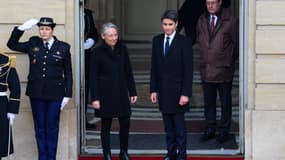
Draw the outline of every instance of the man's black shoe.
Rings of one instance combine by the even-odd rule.
[[[204,134],[200,137],[200,141],[203,142],[207,141],[211,139],[215,138],[215,132],[211,132],[208,131],[204,132]]]
[[[222,144],[229,140],[229,134],[227,133],[222,133],[218,134],[218,135],[216,139],[217,144]]]

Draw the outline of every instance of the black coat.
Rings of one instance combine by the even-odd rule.
[[[26,94],[32,98],[37,98],[45,100],[62,100],[63,97],[72,97],[72,82],[73,84],[72,75],[70,47],[67,43],[58,40],[54,37],[55,40],[49,52],[47,54],[42,40],[40,37],[36,36],[31,37],[28,41],[24,42],[19,42],[20,37],[22,36],[24,32],[19,30],[15,27],[8,41],[7,46],[11,49],[17,51],[23,52],[28,54],[30,64]]]
[[[137,95],[132,71],[128,54],[127,47],[118,42],[113,51],[108,45],[104,43],[99,46],[93,50],[91,56],[90,79],[91,98],[92,102],[99,99],[101,107],[99,111],[96,111],[100,117],[117,117],[130,116],[131,113],[129,100],[129,96],[135,96]]]
[[[192,50],[191,41],[180,34],[176,33],[173,39],[168,52],[165,57],[163,52],[164,38],[164,34],[159,35],[153,38],[152,52],[151,65],[151,71],[150,92],[157,92],[158,94],[159,108],[162,113],[171,113],[184,112],[188,110],[188,105],[183,106],[183,107],[179,105],[179,100],[182,95],[186,96],[191,97],[192,93],[192,81],[193,73],[192,54]]]
[[[5,67],[1,67],[0,80],[0,92],[5,92],[9,91],[10,93],[9,98],[6,97],[8,96],[0,96],[0,134],[1,132],[0,141],[0,157],[4,157],[7,156],[8,148],[9,128],[9,121],[7,117],[7,113],[12,113],[17,114],[19,110],[20,96],[21,91],[20,90],[20,84],[17,72],[16,72],[15,68],[11,68],[9,65]],[[13,149],[12,138],[11,141],[10,154],[13,153]],[[2,63],[3,57],[3,55],[0,55],[0,60]]]

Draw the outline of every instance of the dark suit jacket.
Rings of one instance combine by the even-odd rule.
[[[192,78],[193,74],[192,55],[192,50],[191,41],[178,33],[176,33],[172,42],[171,41],[170,49],[165,57],[163,52],[164,38],[164,34],[161,34],[153,38],[152,52],[151,65],[151,71],[150,92],[157,92],[158,94],[159,108],[162,113],[171,113],[184,112],[188,110],[189,105],[183,106],[184,107],[179,106],[179,100],[182,95],[186,96],[191,97],[192,93]]]
[[[24,32],[19,30],[15,27],[8,41],[7,46],[11,49],[17,51],[23,52],[28,54],[30,64],[26,94],[27,95],[33,98],[37,98],[45,100],[62,100],[63,97],[72,97],[72,82],[73,84],[72,75],[71,58],[70,49],[70,45],[62,41],[58,41],[56,37],[54,37],[55,40],[48,54],[45,51],[44,45],[42,40],[40,37],[36,36],[31,37],[28,41],[24,42],[19,42],[20,37],[22,36]]]

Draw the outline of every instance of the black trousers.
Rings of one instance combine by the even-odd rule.
[[[110,153],[111,149],[110,144],[110,131],[112,122],[112,118],[101,118],[101,124],[102,122],[101,129],[101,141],[104,155],[105,154]],[[120,141],[120,147],[121,151],[126,151],[127,153],[128,147],[128,141],[130,122],[130,117],[128,116],[126,117],[120,117],[118,118],[120,127],[119,135]]]
[[[202,82],[204,98],[205,112],[204,112],[207,124],[207,129],[210,130],[215,131],[216,129],[216,106],[217,93],[218,91],[220,100],[221,108],[221,119],[218,127],[219,131],[220,132],[224,132],[228,133],[230,131],[230,127],[232,114],[232,97],[231,93],[232,87],[232,82],[216,83],[214,83]]]

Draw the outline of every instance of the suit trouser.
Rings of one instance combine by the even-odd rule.
[[[61,101],[51,101],[38,99],[30,98],[31,103],[34,122],[34,126],[36,139],[37,143],[39,158],[39,160],[56,160],[56,156],[58,139],[59,126],[60,114],[60,109]]]
[[[164,126],[166,134],[167,152],[167,156],[171,157],[172,159],[176,159],[176,157],[179,159],[186,159],[186,151],[187,133],[186,129],[185,124],[184,112],[180,113],[170,114],[162,114],[164,123]],[[178,154],[177,152],[178,149]]]
[[[101,141],[104,155],[105,154],[110,153],[111,149],[110,144],[110,131],[112,122],[112,118],[101,118],[102,123],[101,128]],[[128,116],[126,117],[120,117],[118,118],[120,127],[119,135],[120,139],[120,147],[121,151],[126,151],[127,153],[128,147],[128,141],[130,122],[130,117]]]
[[[232,95],[231,97],[232,82],[216,83],[212,83],[202,82],[204,97],[205,110],[205,114],[207,125],[207,129],[210,130],[215,131],[216,127],[216,105],[217,91],[219,94],[221,106],[221,118],[219,126],[219,132],[223,132],[228,133],[230,129],[231,120],[232,114]]]

